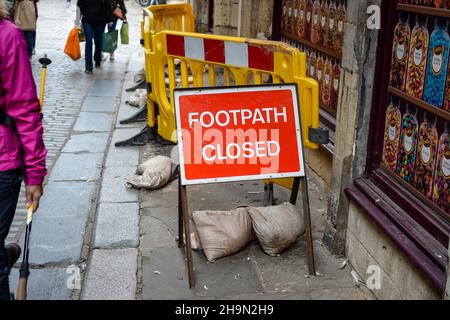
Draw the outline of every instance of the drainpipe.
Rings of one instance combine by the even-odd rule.
[[[238,9],[238,26],[237,35],[238,37],[242,37],[242,24],[243,18],[242,20],[243,8],[243,0],[239,0]]]

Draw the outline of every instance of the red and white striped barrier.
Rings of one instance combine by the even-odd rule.
[[[232,66],[241,67],[274,72],[274,52],[266,47],[258,46],[247,43],[199,38],[195,37],[174,35],[167,34],[167,53],[174,56],[183,57],[195,60],[224,64]]]

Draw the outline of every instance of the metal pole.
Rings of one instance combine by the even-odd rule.
[[[185,232],[185,236],[187,260],[189,280],[189,287],[192,288],[195,286],[195,277],[193,267],[193,260],[191,243],[190,234],[190,225],[188,212],[188,206],[187,193],[186,186],[182,186],[181,191],[181,198],[183,218],[183,223]]]
[[[302,197],[304,216],[305,222],[306,234],[308,261],[308,269],[310,275],[316,275],[315,268],[314,250],[313,241],[312,229],[310,211],[309,197],[308,188],[307,178],[306,176],[301,179],[302,183]]]
[[[181,177],[179,177],[178,190],[178,247],[181,248],[184,246],[183,233],[183,212],[182,195],[181,197],[182,190]]]

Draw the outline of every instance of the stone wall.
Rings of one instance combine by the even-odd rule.
[[[346,250],[348,255],[349,261],[361,278],[365,281],[369,275],[367,273],[369,266],[378,266],[381,270],[381,289],[372,291],[378,299],[401,299],[436,300],[441,298],[440,294],[431,284],[426,276],[412,264],[409,259],[385,234],[360,208],[351,202],[349,213]]]
[[[194,9],[195,18],[196,30],[197,32],[206,33],[208,32],[208,0],[192,0],[192,4]]]
[[[217,34],[255,38],[269,38],[272,30],[273,4],[273,0],[214,0],[214,33]],[[196,27],[198,32],[208,32],[208,16],[209,0],[192,0],[196,17]]]
[[[214,34],[221,35],[225,35],[236,36],[238,32],[239,14],[239,0],[214,0]]]
[[[341,85],[336,130],[335,153],[333,161],[331,188],[328,213],[328,223],[324,237],[324,242],[334,254],[345,255],[346,232],[349,203],[344,191],[354,180],[362,175],[365,167],[367,151],[367,143],[372,102],[373,80],[374,80],[378,35],[378,31],[370,30],[366,27],[367,15],[366,10],[369,5],[376,4],[381,6],[381,0],[349,0],[347,7],[347,21],[345,25],[345,31],[342,66]]]

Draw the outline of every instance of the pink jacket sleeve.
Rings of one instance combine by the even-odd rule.
[[[2,84],[6,92],[6,110],[9,116],[14,119],[16,126],[23,154],[25,169],[25,183],[28,185],[41,185],[47,172],[45,166],[46,150],[43,140],[43,130],[40,112],[40,104],[36,92],[36,87],[34,81],[27,51],[27,45],[21,31],[15,28],[7,35],[7,44],[4,49],[4,53],[1,72]]]

